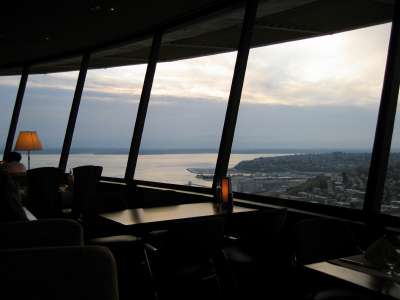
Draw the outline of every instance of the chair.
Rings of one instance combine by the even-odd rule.
[[[270,249],[271,239],[277,239],[283,230],[287,216],[287,209],[262,209],[260,210],[234,214],[229,215],[227,219],[226,231],[228,236],[236,238],[237,240],[236,244],[240,244],[245,247],[249,248],[253,248],[254,251],[260,251],[263,253],[256,253],[263,255],[265,248]]]
[[[360,254],[362,251],[358,246],[354,235],[349,226],[346,222],[340,220],[329,218],[312,218],[305,219],[296,223],[293,228],[293,237],[295,256],[295,262],[298,269],[298,277],[302,278],[297,289],[302,291],[303,294],[308,294],[308,298],[316,299],[370,299],[370,295],[351,289],[343,288],[320,276],[309,272],[305,273],[301,267],[303,264],[309,264],[332,259]],[[314,282],[310,286],[309,282]],[[314,289],[317,285],[318,290]]]
[[[150,281],[145,263],[143,245],[140,238],[132,235],[112,235],[114,236],[109,236],[94,238],[87,241],[87,245],[94,245],[107,247],[111,252],[115,258],[118,274],[119,294],[121,300],[126,299],[152,299],[153,293],[150,285]]]
[[[95,246],[69,246],[67,247],[54,247],[0,250],[0,280],[2,288],[2,294],[14,299],[34,300],[38,299],[47,300],[53,299],[62,300],[86,299],[107,300],[118,300],[117,276],[114,258],[107,248]]]
[[[84,216],[89,216],[95,214],[99,208],[96,205],[96,195],[97,185],[101,177],[102,172],[103,168],[100,166],[87,165],[85,166],[80,166],[73,169],[74,181],[74,187],[72,207],[72,213],[74,217],[78,218]]]
[[[86,165],[73,168],[74,183],[73,190],[72,213],[73,217],[81,222],[85,230],[85,236],[90,244],[112,245],[117,246],[124,242],[131,243],[137,240],[137,238],[133,236],[125,235],[125,231],[121,233],[121,227],[113,227],[112,224],[107,223],[103,223],[101,219],[96,218],[97,214],[104,210],[100,201],[97,196],[97,191],[98,183],[101,177],[103,166]]]
[[[293,235],[296,263],[300,265],[313,263],[336,258],[360,254],[361,250],[358,246],[353,233],[350,229],[347,223],[339,220],[328,218],[313,218],[303,220],[295,224],[293,231],[294,237]]]
[[[168,299],[172,297],[176,299],[198,299],[208,297],[203,294],[209,292],[214,297],[218,297],[218,293],[222,291],[218,267],[223,256],[221,251],[224,229],[224,217],[209,217],[196,219],[182,220],[169,226],[167,231],[161,231],[152,233],[146,238],[145,251],[150,273],[153,279],[157,295],[162,298]]]
[[[53,218],[62,216],[61,201],[59,193],[59,188],[64,179],[64,174],[61,169],[53,167],[44,167],[33,169],[27,171],[29,195],[29,200],[26,206],[37,218]]]
[[[287,214],[287,209],[264,209],[256,211],[235,214],[231,214],[227,219],[226,232],[226,241],[223,249],[233,278],[233,287],[238,295],[256,297],[259,293],[266,294],[265,282],[269,282],[268,292],[270,295],[276,292],[281,294],[280,285],[285,281],[283,280],[287,275],[288,256],[286,255],[282,236],[286,222]]]
[[[139,238],[132,235],[124,234],[120,227],[113,229],[110,224],[104,224],[95,216],[100,212],[104,211],[101,201],[97,196],[97,189],[99,180],[100,180],[103,168],[100,166],[86,165],[73,168],[74,183],[72,207],[72,215],[82,223],[85,231],[86,241],[87,244],[107,247],[111,251],[115,258],[118,267],[119,283],[119,290],[121,299],[128,299],[138,292],[138,288],[133,293],[132,288],[133,276],[137,273],[136,270],[140,266],[140,262],[144,260],[143,255],[143,246]]]

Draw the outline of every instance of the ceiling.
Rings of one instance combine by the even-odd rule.
[[[244,11],[243,1],[209,0],[171,0],[167,1],[151,0],[144,1],[112,0],[70,0],[68,1],[13,1],[4,5],[0,11],[0,75],[20,74],[22,65],[30,64],[32,73],[44,73],[66,71],[79,69],[82,53],[91,52],[90,68],[98,68],[145,63],[148,57],[152,35],[155,31],[164,30],[160,61],[168,61],[217,53],[233,51],[237,48]],[[393,1],[389,0],[260,0],[252,43],[253,47],[267,45],[333,33],[391,21],[393,9]]]

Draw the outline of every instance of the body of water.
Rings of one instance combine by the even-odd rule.
[[[153,154],[139,155],[135,176],[135,179],[187,185],[188,184],[204,186],[211,186],[212,182],[197,178],[195,174],[186,170],[190,168],[202,168],[211,169],[215,168],[217,157],[217,153],[188,153],[186,154]],[[70,154],[67,167],[67,171],[75,167],[83,165],[99,165],[103,166],[103,176],[123,178],[125,173],[125,168],[128,156],[123,154]],[[31,155],[31,168],[50,166],[58,166],[60,154],[39,154],[35,153]],[[234,166],[239,162],[243,160],[250,160],[259,157],[270,157],[288,154],[265,153],[249,154],[245,154],[232,154],[229,165],[230,168]],[[27,166],[27,155],[23,153],[22,163]]]

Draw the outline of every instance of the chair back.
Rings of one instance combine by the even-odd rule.
[[[17,186],[10,176],[5,173],[0,172],[0,223],[3,222],[18,221],[27,220],[27,217],[21,205]]]
[[[195,255],[208,256],[213,255],[222,245],[224,234],[224,227],[225,221],[223,216],[213,216],[212,217],[204,218],[183,220],[171,225],[168,230],[167,238],[164,242],[164,249],[171,254],[181,256],[197,256]]]
[[[231,214],[227,220],[227,233],[239,238],[240,243],[248,248],[253,248],[258,251],[262,252],[271,247],[280,236],[285,226],[287,215],[287,209],[261,209],[263,210],[252,211],[241,213]]]
[[[74,187],[72,209],[72,214],[76,217],[93,215],[97,212],[96,197],[97,185],[101,177],[103,167],[90,165],[86,165],[73,168],[74,182]]]
[[[353,233],[346,222],[340,220],[328,218],[313,218],[303,220],[295,224],[293,231],[294,235],[294,244],[296,259],[297,264],[308,264],[336,258],[359,254],[360,252]]]
[[[50,218],[59,217],[62,215],[61,208],[61,200],[59,192],[59,188],[64,179],[64,173],[61,169],[54,167],[44,167],[32,169],[27,171],[28,181],[29,200],[26,205],[31,212],[38,218]]]
[[[224,229],[224,217],[210,217],[205,218],[181,220],[168,226],[168,230],[150,234],[146,243],[156,247],[157,251],[150,252],[146,250],[149,255],[148,264],[156,286],[159,291],[174,290],[176,289],[171,287],[176,285],[181,286],[178,291],[184,292],[188,283],[207,277],[214,278],[216,275],[216,263],[221,258],[222,252],[221,248],[223,239]],[[183,279],[185,282],[184,287],[181,287]],[[171,295],[166,298],[172,298]]]

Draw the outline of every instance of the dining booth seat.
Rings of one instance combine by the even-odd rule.
[[[11,299],[18,299],[33,300],[40,299],[77,300],[81,299],[114,300],[119,300],[117,272],[115,261],[110,251],[104,247],[83,245],[83,230],[78,222],[67,219],[46,219],[33,221],[19,221],[0,223],[0,233],[2,237],[0,243],[0,281],[2,289],[1,293]]]
[[[0,250],[0,280],[2,288],[1,293],[11,299],[40,300],[78,300],[85,299],[108,300],[118,300],[117,274],[114,259],[110,251],[106,247],[84,246],[63,246],[61,247],[48,247]]]
[[[73,220],[67,219],[42,219],[44,220],[26,221],[19,221],[0,223],[0,237],[1,235],[0,249],[30,248],[41,247],[77,246],[84,246],[83,230],[79,223]]]

